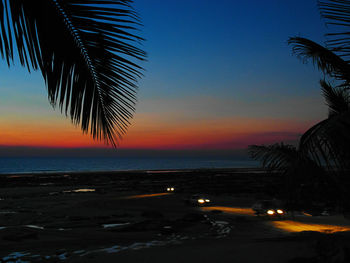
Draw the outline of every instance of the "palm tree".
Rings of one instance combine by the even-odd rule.
[[[347,172],[350,168],[350,100],[349,96],[350,82],[350,16],[350,1],[338,0],[329,0],[327,1],[318,1],[321,14],[326,20],[326,23],[334,28],[335,32],[327,34],[328,39],[327,44],[327,48],[323,47],[312,41],[302,38],[290,38],[289,43],[293,45],[293,50],[301,57],[305,60],[310,59],[329,77],[335,79],[337,84],[334,88],[327,82],[321,80],[321,85],[326,102],[330,109],[328,118],[312,127],[302,137],[300,143],[302,149],[317,149],[320,158],[329,168],[334,167],[339,171]]]
[[[294,146],[282,143],[277,143],[270,145],[253,145],[249,147],[249,153],[252,158],[261,161],[263,167],[267,169],[268,171],[280,174],[284,186],[279,194],[286,200],[289,209],[293,209],[296,205],[300,207],[300,206],[312,203],[312,198],[323,199],[320,195],[321,192],[323,197],[330,197],[329,193],[333,188],[327,188],[324,186],[329,185],[324,169],[301,151]]]
[[[320,82],[323,94],[329,109],[329,114],[328,118],[318,123],[312,127],[306,132],[301,137],[298,149],[304,156],[307,156],[313,160],[320,166],[326,166],[328,170],[334,173],[348,171],[350,168],[350,102],[349,94],[350,84],[350,64],[347,59],[350,55],[350,1],[338,0],[318,1],[322,16],[327,20],[327,24],[339,27],[336,32],[328,34],[328,48],[322,46],[308,39],[300,37],[293,37],[289,39],[288,43],[292,45],[294,53],[305,62],[310,59],[324,74],[326,78],[333,79],[336,85],[333,88],[330,83],[324,80]]]
[[[350,100],[348,91],[340,88],[332,88],[328,82],[322,80],[321,83],[324,97],[329,108],[329,117],[313,126],[301,136],[298,147],[281,143],[265,146],[261,146],[253,145],[249,147],[250,156],[255,159],[261,161],[263,167],[271,171],[278,172],[284,177],[287,201],[292,204],[297,202],[304,203],[312,203],[312,199],[324,199],[324,198],[338,202],[339,207],[343,207],[349,205],[347,199],[349,192],[343,185],[341,178],[349,168],[350,126]]]
[[[350,99],[349,95],[350,79],[350,64],[330,50],[308,39],[297,37],[289,38],[289,44],[293,45],[293,50],[298,56],[304,60],[311,59],[325,74],[325,76],[335,79],[338,84],[333,88],[329,82],[322,80],[320,82],[322,91],[329,109],[329,114],[328,118],[318,123],[311,128],[301,137],[299,147],[300,151],[308,153],[320,165],[326,165],[329,170],[342,171],[349,169],[350,151]]]
[[[329,109],[329,113],[328,118],[316,124],[303,134],[300,140],[299,147],[300,151],[311,156],[320,165],[325,165],[331,173],[343,173],[350,168],[350,99],[348,90],[341,88],[335,88],[325,81],[321,80],[322,91]]]
[[[350,80],[348,73],[349,67],[348,63],[331,51],[312,41],[304,38],[296,37],[298,38],[290,38],[289,43],[293,45],[293,49],[296,54],[304,60],[310,59],[327,75],[336,79],[339,83],[336,87],[332,87],[330,83],[325,80],[320,81],[323,96],[328,107],[329,111],[328,117],[324,120],[316,124],[306,131],[301,137],[297,148],[293,146],[281,144],[276,144],[268,146],[250,146],[250,154],[254,159],[261,160],[263,167],[280,172],[285,176],[287,188],[289,193],[289,199],[297,199],[301,197],[296,194],[305,180],[323,186],[326,184],[338,194],[337,200],[344,203],[346,192],[340,179],[350,169],[350,98],[348,81]],[[324,192],[326,188],[322,187]]]
[[[315,66],[316,66],[327,76],[339,81],[339,86],[348,86],[350,83],[350,66],[348,62],[338,55],[333,51],[315,42],[306,38],[300,37],[292,37],[288,39],[288,44],[292,45],[293,52],[304,62],[307,62],[310,58]]]
[[[301,137],[297,148],[291,145],[286,145],[282,143],[268,146],[258,146],[254,145],[249,147],[249,151],[252,158],[261,161],[263,167],[281,173],[285,178],[289,199],[297,199],[301,197],[296,194],[300,189],[300,185],[310,184],[311,183],[316,184],[325,190],[325,185],[330,186],[329,190],[337,194],[337,199],[343,203],[346,192],[340,179],[348,170],[350,166],[349,162],[350,132],[350,97],[347,89],[332,87],[328,82],[321,80],[320,82],[325,100],[329,110],[329,116],[324,120],[311,127]]]
[[[84,133],[90,133],[94,139],[103,140],[108,144],[116,146],[119,139],[126,131],[135,108],[137,80],[142,74],[142,68],[136,63],[145,59],[146,53],[136,46],[143,40],[138,34],[137,29],[140,25],[139,18],[131,6],[131,0],[37,0],[33,1],[23,0],[0,0],[0,51],[2,58],[6,60],[8,66],[12,65],[17,54],[21,64],[29,70],[40,70],[44,79],[48,92],[49,101],[55,108],[57,104],[60,110],[70,117],[73,123],[80,126]]]
[[[350,78],[350,64],[330,50],[306,38],[295,37],[288,40],[289,44],[293,45],[293,51],[304,61],[311,59],[316,66],[323,71],[326,77],[335,79],[338,85],[334,87],[324,79],[320,81],[322,92],[329,110],[329,114],[327,118],[313,126],[302,135],[299,142],[298,148],[281,143],[268,146],[250,146],[250,154],[255,159],[261,160],[263,167],[277,171],[283,174],[286,179],[289,192],[295,194],[289,194],[290,198],[296,198],[298,190],[303,181],[308,180],[323,186],[326,184],[332,187],[338,195],[338,200],[343,201],[344,199],[345,190],[338,176],[346,174],[350,167],[350,104],[349,88]]]
[[[323,18],[326,19],[326,24],[335,29],[335,31],[326,35],[328,38],[327,44],[329,49],[336,52],[348,62],[350,57],[350,2],[346,0],[328,0],[326,1],[318,1],[320,11]]]
[[[306,38],[296,37],[290,38],[288,43],[292,45],[294,53],[305,62],[310,59],[324,74],[325,79],[320,81],[322,92],[329,110],[328,117],[307,130],[301,137],[297,148],[283,143],[267,146],[250,146],[250,154],[255,159],[261,160],[264,167],[278,171],[285,175],[289,192],[289,198],[298,198],[297,193],[303,181],[310,180],[320,185],[327,185],[334,189],[338,199],[343,205],[347,205],[346,196],[349,192],[343,186],[340,175],[344,176],[349,172],[350,164],[350,63],[347,59],[350,55],[350,1],[338,0],[331,0],[327,1],[319,1],[320,12],[329,24],[342,27],[346,31],[328,34],[328,49]],[[335,86],[331,85],[325,78],[332,79]],[[323,191],[328,189],[322,186]]]

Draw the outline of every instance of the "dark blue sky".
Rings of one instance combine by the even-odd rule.
[[[196,93],[213,85],[224,86],[234,92],[231,88],[232,81],[243,79],[250,71],[254,71],[255,78],[268,79],[275,71],[277,80],[283,74],[282,83],[288,77],[292,78],[298,73],[304,78],[305,69],[296,58],[290,56],[291,50],[287,43],[287,39],[292,36],[303,36],[322,43],[324,39],[325,27],[317,9],[317,2],[313,0],[285,1],[276,0],[258,1],[234,1],[230,0],[216,1],[182,0],[178,1],[144,0],[135,0],[134,7],[141,14],[144,25],[144,30],[143,34],[147,40],[145,47],[149,54],[149,63],[147,63],[147,71],[151,73],[144,80],[151,83],[147,88],[157,88],[152,81],[153,72],[157,72],[156,77],[167,78],[171,81],[176,78],[175,88],[164,89],[160,88],[160,92],[176,96],[183,89],[190,93]],[[274,85],[273,90],[280,90],[280,85]],[[193,84],[192,90],[188,90],[188,84]],[[305,89],[300,85],[296,85],[297,89]],[[153,94],[148,92],[149,96],[153,97]],[[216,92],[214,89],[208,92]]]

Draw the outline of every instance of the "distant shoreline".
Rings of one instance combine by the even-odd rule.
[[[259,168],[260,163],[252,160],[209,158],[165,158],[124,158],[120,159],[112,158],[0,158],[0,174],[36,174],[77,173],[83,173],[130,172],[147,171],[160,170],[187,170],[210,169],[225,169],[248,168]]]
[[[255,168],[249,167],[236,167],[232,168],[207,168],[185,169],[143,169],[137,170],[139,169],[125,170],[117,170],[83,171],[60,171],[24,172],[0,173],[0,177],[8,176],[29,177],[38,175],[39,176],[46,175],[57,176],[70,174],[71,175],[97,175],[130,174],[150,174],[187,173],[213,172],[218,172],[243,173],[262,173],[266,172],[266,169],[259,167]]]

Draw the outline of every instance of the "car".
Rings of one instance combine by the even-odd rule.
[[[175,190],[175,188],[173,187],[167,187],[166,190],[168,192],[174,192]]]
[[[210,204],[211,200],[205,195],[194,194],[196,195],[192,195],[184,200],[188,204],[198,206],[204,206]]]
[[[252,207],[252,208],[257,216],[261,216],[276,217],[280,218],[285,216],[286,214],[286,212],[282,205],[280,201],[274,200],[259,200],[261,201],[257,201]]]

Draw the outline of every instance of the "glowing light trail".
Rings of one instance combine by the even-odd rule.
[[[245,215],[254,216],[254,212],[251,208],[233,207],[215,206],[212,206],[208,207],[201,207],[201,210],[204,211],[208,211],[219,210],[226,213],[233,214]]]
[[[313,231],[325,233],[332,233],[339,232],[350,231],[350,226],[329,225],[325,224],[319,224],[305,223],[294,221],[288,220],[284,220],[286,221],[276,221],[270,222],[273,226],[279,229],[289,232]]]

